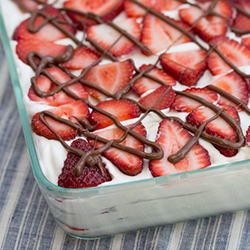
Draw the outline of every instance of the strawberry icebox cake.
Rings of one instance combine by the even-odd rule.
[[[250,159],[250,110],[249,106],[250,50],[250,2],[246,0],[199,0],[195,1],[179,0],[57,0],[5,0],[1,7],[17,71],[25,105],[40,166],[46,178],[53,184],[66,188],[82,188],[126,182],[181,173]],[[9,12],[13,16],[9,20]]]

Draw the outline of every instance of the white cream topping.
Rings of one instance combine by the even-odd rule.
[[[33,133],[34,142],[41,168],[46,178],[54,184],[57,185],[57,179],[62,169],[64,160],[66,159],[67,151],[58,141],[46,139]],[[15,52],[16,41],[12,41],[10,43],[19,78],[20,85],[22,90],[24,103],[26,107],[28,117],[30,120],[35,113],[53,107],[39,104],[29,100],[27,94],[30,87],[30,79],[34,74],[32,69],[21,61],[18,58]],[[11,40],[13,33],[18,24],[30,15],[22,13],[16,5],[11,0],[6,0],[1,2],[2,13],[9,39]],[[250,157],[250,147],[245,147],[241,148],[236,156],[228,158],[222,155],[208,142],[200,138],[200,144],[209,151],[210,158],[212,166],[249,159]],[[149,178],[153,178],[147,166],[148,161],[146,159],[144,168],[141,174],[133,177],[121,173],[113,164],[103,157],[103,160],[113,177],[112,184],[144,179]],[[161,120],[157,115],[151,113],[143,121],[144,126],[146,127],[148,139],[154,141],[156,133],[157,133],[158,125]],[[137,67],[143,64],[154,64],[157,59],[157,56],[148,57],[144,55],[137,49],[127,55],[122,57],[121,60],[125,60],[130,57],[133,58]],[[193,42],[171,47],[168,51],[169,52],[195,50],[200,48],[194,43]],[[212,76],[208,69],[198,83],[196,87],[204,87],[220,76]],[[250,123],[250,116],[244,112],[240,112],[241,124],[244,135]],[[174,111],[169,112],[168,108],[165,112],[170,116],[178,116],[184,120],[187,114]],[[164,12],[175,19],[178,15],[178,11]],[[240,67],[245,74],[250,74],[250,64],[249,66]],[[173,89],[183,90],[187,87],[178,83]],[[64,44],[73,43],[68,39],[64,39],[56,43]],[[121,20],[125,17],[125,13],[123,12],[115,19]],[[228,37],[240,40],[232,33],[228,32]],[[64,1],[58,1],[56,4],[57,7],[61,7]],[[81,38],[83,34],[79,32],[76,37]],[[10,11],[15,18],[9,18]],[[129,124],[134,121],[127,121],[124,123]],[[107,63],[105,61],[101,63]]]

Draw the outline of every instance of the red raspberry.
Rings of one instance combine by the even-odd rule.
[[[64,166],[61,173],[58,178],[58,186],[68,188],[82,188],[98,186],[100,184],[107,181],[111,181],[112,179],[108,171],[105,167],[105,163],[102,163],[103,167],[104,174],[103,176],[98,166],[94,165],[96,166],[91,167],[85,166],[81,175],[78,177],[75,176],[75,167],[79,160],[80,160],[80,156],[77,155],[73,153],[69,152],[66,159],[64,163]],[[74,141],[73,141],[71,145],[71,147],[77,148],[85,152],[86,152],[92,149],[91,145],[86,141],[82,139],[78,139]]]

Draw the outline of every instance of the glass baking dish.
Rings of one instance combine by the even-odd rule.
[[[9,65],[13,86],[26,140],[30,155],[33,173],[41,191],[45,198],[55,219],[63,230],[72,236],[84,239],[90,239],[112,235],[125,232],[159,226],[167,224],[240,210],[250,209],[250,160],[212,167],[200,170],[150,179],[120,184],[108,185],[85,189],[67,189],[59,187],[53,184],[46,179],[40,167],[33,141],[30,126],[24,104],[21,90],[6,30],[3,19],[1,14],[0,21],[2,38]]]

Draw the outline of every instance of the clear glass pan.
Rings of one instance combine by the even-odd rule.
[[[17,103],[19,109],[25,136],[31,159],[33,173],[42,192],[55,219],[62,228],[68,233],[73,236],[86,239],[108,236],[119,233],[163,225],[168,223],[172,223],[250,208],[250,160],[243,161],[231,164],[223,165],[211,168],[153,179],[138,181],[122,184],[84,189],[65,189],[54,185],[47,180],[41,171],[34,146],[29,123],[23,101],[23,99],[15,66],[3,19],[1,15],[0,22],[3,43],[8,61]]]

